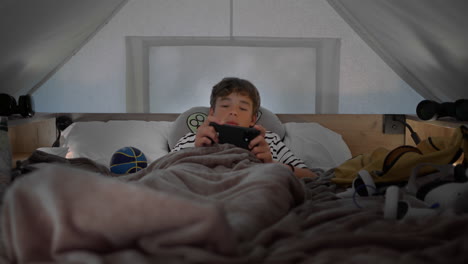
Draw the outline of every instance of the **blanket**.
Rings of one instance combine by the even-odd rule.
[[[2,220],[6,250],[9,259],[21,263],[36,261],[65,261],[80,258],[88,255],[122,253],[133,250],[157,257],[194,258],[198,261],[218,262],[219,256],[240,256],[238,244],[252,239],[260,230],[273,224],[304,199],[303,186],[286,167],[279,164],[261,164],[250,152],[226,145],[189,149],[173,153],[154,162],[147,168],[137,173],[115,178],[92,170],[80,169],[58,163],[49,164],[17,180],[5,195],[2,213]],[[205,254],[193,254],[193,248],[204,250]]]
[[[428,263],[468,263],[468,216],[445,213],[425,217],[391,220],[383,218],[384,197],[378,196],[340,199],[336,197],[337,186],[328,179],[296,179],[288,169],[278,164],[262,164],[247,151],[226,145],[212,147],[189,149],[167,155],[151,164],[148,168],[134,174],[117,177],[90,161],[71,161],[45,158],[35,171],[20,178],[8,189],[2,208],[2,241],[5,247],[2,254],[4,263],[266,263]]]

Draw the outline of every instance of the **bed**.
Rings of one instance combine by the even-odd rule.
[[[26,174],[18,176],[3,197],[1,217],[2,242],[0,253],[3,263],[370,263],[468,263],[468,215],[445,211],[421,217],[408,217],[401,219],[384,218],[385,195],[338,197],[347,187],[332,183],[334,168],[356,155],[362,148],[358,142],[348,142],[349,134],[343,135],[317,122],[304,122],[303,115],[296,115],[285,122],[286,115],[275,115],[264,108],[259,123],[282,136],[284,142],[318,174],[318,178],[296,179],[287,167],[276,164],[262,164],[246,151],[229,145],[189,149],[169,154],[175,140],[189,130],[188,120],[206,112],[207,108],[197,107],[176,116],[165,116],[157,121],[148,121],[150,114],[138,120],[127,115],[97,115],[70,115],[75,122],[60,134],[62,144],[56,148],[38,148],[23,163]],[[139,147],[147,156],[149,164],[147,168],[132,174],[116,175],[109,171],[109,160],[112,153],[120,147],[129,145]]]

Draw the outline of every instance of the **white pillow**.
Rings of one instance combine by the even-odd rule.
[[[284,124],[286,133],[285,135],[284,142],[286,145],[297,157],[302,159],[309,168],[318,168],[326,170],[333,168],[339,165],[352,157],[349,148],[342,138],[341,135],[316,123],[296,123],[293,122]]]
[[[56,155],[62,157],[66,157],[66,156],[68,152],[68,147],[42,147],[37,149],[37,150],[42,151],[46,153]]]
[[[173,122],[163,121],[118,120],[105,122],[98,121],[84,122],[75,122],[62,132],[63,142],[62,147],[68,147],[69,151],[65,157],[69,158],[86,157],[106,166],[109,166],[112,156],[118,149],[128,146],[136,147],[144,153],[149,163],[164,155],[166,155],[169,151],[167,139]]]

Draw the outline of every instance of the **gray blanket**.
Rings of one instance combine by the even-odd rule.
[[[468,263],[468,216],[442,215],[417,219],[395,220],[384,220],[382,216],[383,197],[361,198],[357,201],[335,198],[335,187],[326,180],[297,180],[287,168],[278,164],[262,164],[247,151],[225,145],[213,147],[188,149],[165,156],[138,173],[118,177],[89,161],[72,162],[58,159],[44,159],[37,170],[15,181],[6,194],[2,209],[3,254],[5,263],[117,263],[370,263]],[[359,202],[359,209],[354,202]]]
[[[157,258],[194,258],[203,261],[217,262],[218,258],[241,257],[239,243],[250,240],[261,230],[278,221],[293,207],[304,200],[303,186],[286,167],[278,164],[262,164],[247,151],[225,145],[208,148],[194,148],[170,154],[154,162],[147,168],[137,173],[116,178],[104,176],[98,172],[73,168],[69,163],[65,166],[49,164],[19,179],[5,195],[2,215],[6,252],[9,259],[22,263],[33,261],[67,260],[87,256],[98,259],[100,255],[130,254],[135,251]],[[196,255],[192,251],[201,252]]]

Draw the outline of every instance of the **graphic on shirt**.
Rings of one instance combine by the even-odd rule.
[[[187,118],[187,125],[189,129],[192,133],[196,133],[199,126],[204,122],[207,117],[207,114],[201,112],[197,112],[192,114]]]

